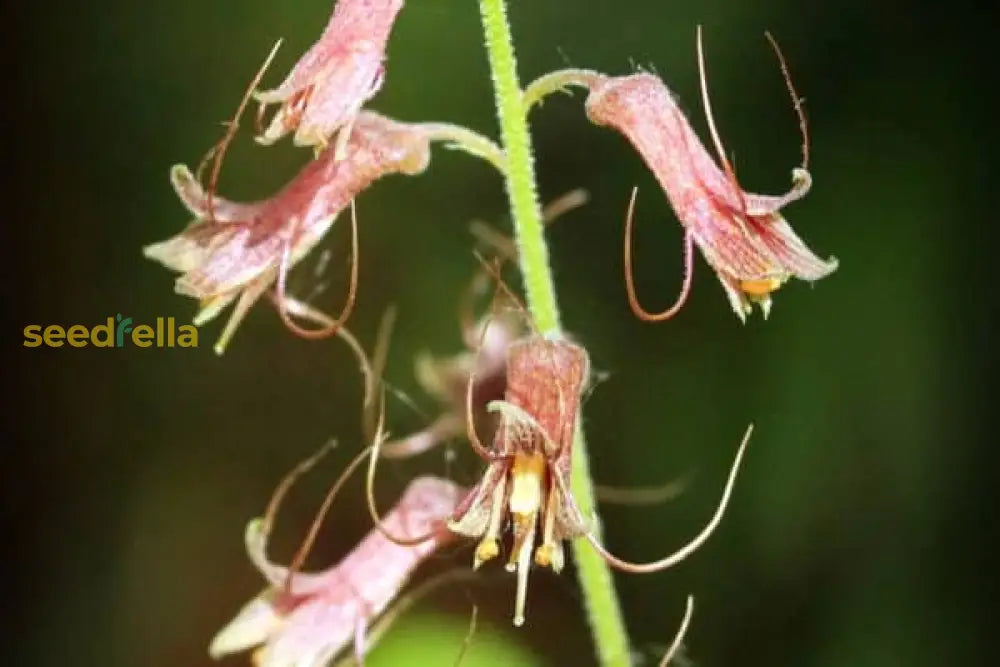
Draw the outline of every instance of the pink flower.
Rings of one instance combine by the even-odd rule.
[[[505,400],[492,402],[488,409],[500,413],[501,419],[488,457],[491,461],[480,482],[461,503],[449,525],[450,529],[460,534],[481,539],[475,551],[474,568],[500,554],[499,537],[510,519],[513,542],[506,568],[518,576],[513,624],[524,623],[528,574],[532,563],[560,572],[564,563],[562,540],[587,534],[589,528],[581,517],[565,487],[570,477],[572,443],[581,394],[588,378],[589,358],[583,348],[569,341],[530,336],[508,346]],[[536,534],[540,543],[536,548]]]
[[[417,566],[452,538],[443,523],[454,510],[465,490],[449,481],[432,477],[421,477],[410,483],[395,508],[384,517],[382,527],[403,538],[417,538],[430,533],[429,538],[415,545],[402,546],[390,540],[378,530],[374,530],[335,566],[318,573],[296,573],[289,578],[289,570],[268,560],[266,554],[266,527],[261,520],[251,521],[246,530],[246,543],[249,556],[268,583],[268,588],[245,605],[233,620],[212,641],[208,652],[214,658],[260,646],[254,656],[256,667],[312,667],[326,664],[353,642],[356,656],[364,656],[367,628],[386,610]]]
[[[319,242],[340,212],[359,194],[379,178],[392,173],[419,174],[427,167],[430,157],[429,141],[425,132],[417,126],[400,123],[368,111],[359,115],[349,141],[350,155],[338,162],[331,147],[308,164],[289,184],[272,197],[252,203],[238,203],[207,195],[186,166],[178,165],[171,170],[171,179],[177,194],[196,220],[179,235],[144,248],[145,255],[182,274],[176,281],[176,292],[198,299],[201,305],[193,321],[199,326],[211,320],[239,295],[240,299],[215,349],[220,353],[251,305],[275,282],[279,281],[279,308],[288,322],[283,296],[284,274]]]
[[[364,104],[378,92],[383,80],[386,45],[394,22],[403,5],[403,0],[338,0],[331,18],[321,37],[300,59],[282,84],[275,89],[257,92],[254,97],[262,104],[261,113],[268,104],[281,103],[280,108],[258,140],[261,144],[271,144],[290,132],[295,130],[294,143],[300,146],[325,146],[332,135],[343,127],[349,128]]]
[[[793,188],[782,196],[770,196],[745,192],[739,186],[721,149],[721,141],[717,143],[724,170],[719,167],[699,140],[670,92],[658,77],[642,73],[623,77],[594,77],[586,103],[587,116],[595,123],[610,126],[624,134],[638,151],[659,182],[687,233],[687,242],[695,242],[717,274],[738,317],[743,321],[751,311],[753,302],[759,304],[766,318],[771,304],[770,295],[792,276],[811,282],[829,275],[839,265],[835,258],[821,260],[798,237],[779,212],[785,205],[804,196],[811,186],[811,177],[805,169],[793,169]],[[658,315],[646,319],[664,319]]]

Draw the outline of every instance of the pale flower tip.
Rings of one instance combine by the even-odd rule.
[[[183,272],[191,270],[197,266],[203,255],[202,249],[194,242],[180,234],[165,240],[142,247],[143,256],[159,263],[169,269]]]
[[[763,298],[758,301],[764,319],[767,320],[772,306],[772,299],[768,296]]]
[[[248,521],[244,531],[244,540],[248,550],[253,551],[257,549],[266,539],[267,530],[265,518],[261,517],[257,517]]]
[[[800,167],[792,168],[792,181],[795,186],[796,190],[800,190],[804,192],[809,190],[812,185],[812,178],[809,171]]]
[[[151,244],[143,247],[142,252],[143,256],[149,259],[165,263],[166,250],[165,248],[171,241],[164,241]]]
[[[200,327],[212,320],[229,304],[234,295],[230,294],[226,294],[204,299],[199,303],[199,309],[192,321],[195,326]],[[178,284],[177,289],[178,293],[185,294],[189,294],[182,285]]]
[[[208,652],[213,659],[218,659],[226,655],[245,650],[266,641],[282,621],[281,616],[276,612],[272,603],[267,598],[267,592],[262,594],[248,602],[238,613],[236,617],[221,630],[211,641]]]
[[[254,141],[260,145],[267,146],[272,145],[288,133],[290,129],[287,125],[284,118],[284,110],[279,110],[272,120],[261,134],[254,137]]]
[[[280,89],[272,89],[268,90],[255,90],[251,93],[252,99],[262,105],[274,104],[283,101],[284,96],[280,91]]]
[[[169,174],[171,182],[176,190],[179,192],[191,186],[192,184],[197,185],[197,182],[189,168],[184,163],[179,163],[171,166]]]

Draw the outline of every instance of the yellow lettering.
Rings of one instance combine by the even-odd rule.
[[[64,344],[62,340],[66,333],[62,327],[57,325],[49,325],[44,332],[44,342],[46,346],[53,347],[60,347]]]
[[[66,333],[66,338],[69,345],[76,348],[85,347],[89,341],[90,333],[86,327],[82,325],[71,325]]]
[[[37,347],[41,345],[43,341],[42,337],[40,334],[42,327],[39,325],[30,325],[25,327],[23,332],[25,339],[23,343],[24,347]]]
[[[114,318],[108,317],[106,325],[96,325],[91,330],[91,343],[96,347],[102,347],[109,348],[114,346]],[[102,332],[104,335],[103,339],[98,337]]]
[[[177,340],[178,347],[198,347],[198,329],[193,325],[181,325],[179,328],[179,334]]]
[[[154,330],[148,325],[138,325],[133,330],[131,336],[134,344],[139,347],[145,348],[151,346],[154,335]]]

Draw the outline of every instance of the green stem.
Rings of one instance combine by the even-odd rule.
[[[502,142],[507,158],[506,185],[515,232],[520,267],[525,286],[528,308],[540,334],[557,336],[561,333],[559,313],[548,257],[536,187],[531,140],[527,122],[528,107],[524,104],[517,72],[515,54],[504,0],[479,0],[494,89]],[[580,584],[599,660],[602,665],[627,667],[630,663],[630,648],[609,565],[582,539],[576,539],[573,546]],[[596,517],[594,495],[585,440],[578,420],[573,450],[571,488],[576,503],[585,516],[595,516],[595,532],[600,532]]]
[[[544,238],[542,218],[537,194],[531,140],[516,67],[516,60],[504,0],[480,0],[480,7],[494,89],[502,142],[507,158],[506,187],[512,214],[528,306],[539,332],[543,334],[560,332],[560,319],[548,259],[548,249]]]

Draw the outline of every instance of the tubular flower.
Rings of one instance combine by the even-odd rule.
[[[405,537],[429,536],[420,543],[404,546],[395,543],[375,529],[334,567],[319,573],[290,573],[289,569],[270,562],[266,555],[266,528],[261,520],[251,521],[246,530],[246,545],[250,558],[268,582],[268,588],[244,606],[233,620],[212,641],[209,651],[213,659],[260,645],[253,658],[257,667],[312,667],[326,664],[353,642],[356,656],[364,656],[366,630],[389,606],[419,564],[452,538],[442,521],[453,512],[464,490],[448,480],[422,476],[410,483],[394,509],[383,518],[383,527]]]
[[[813,282],[828,275],[839,266],[835,257],[823,261],[803,243],[779,212],[784,206],[804,196],[811,187],[811,177],[805,169],[793,169],[793,187],[784,195],[772,196],[749,193],[741,189],[723,155],[724,170],[717,165],[696,135],[670,92],[658,77],[641,73],[622,77],[594,76],[586,103],[587,116],[596,124],[609,126],[621,132],[632,143],[656,177],[683,226],[717,274],[738,317],[743,321],[757,302],[766,318],[771,306],[770,295],[792,276]]]
[[[565,340],[552,340],[535,336],[510,344],[507,357],[507,382],[504,400],[491,402],[489,409],[501,414],[490,457],[491,461],[482,479],[458,508],[448,527],[459,534],[481,538],[474,555],[474,568],[499,555],[499,535],[509,516],[513,535],[513,543],[507,569],[518,574],[514,619],[515,626],[523,624],[528,575],[533,555],[536,564],[560,571],[564,563],[562,540],[585,534],[587,529],[567,492],[574,432],[579,403],[589,372],[589,359],[582,347]],[[540,545],[535,549],[535,536],[541,530]]]
[[[325,147],[332,135],[343,127],[349,129],[364,104],[377,93],[383,82],[386,45],[394,22],[403,5],[403,0],[338,0],[328,24],[318,41],[302,56],[282,84],[271,90],[254,93],[263,113],[268,104],[282,104],[267,128],[256,140],[268,146],[294,130],[294,145]]]
[[[220,197],[209,197],[186,167],[178,164],[171,171],[171,180],[178,195],[195,219],[182,233],[144,248],[144,255],[182,274],[175,285],[177,293],[198,299],[201,305],[193,321],[197,326],[211,320],[236,297],[240,298],[216,348],[220,353],[250,306],[278,279],[283,286],[283,274],[317,245],[340,212],[360,193],[381,177],[392,173],[419,174],[427,167],[430,158],[429,139],[418,126],[401,123],[370,112],[360,114],[349,142],[350,154],[344,161],[337,161],[331,148],[312,161],[284,188],[268,199],[246,204],[228,201]]]

